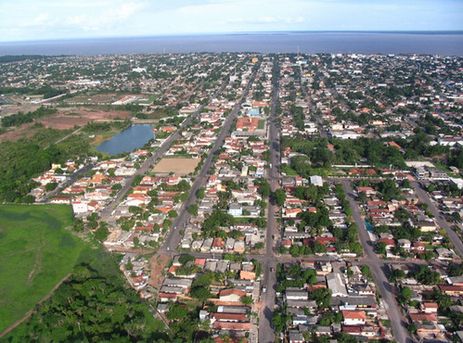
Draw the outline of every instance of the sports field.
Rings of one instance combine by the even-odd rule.
[[[88,246],[83,242],[64,229],[72,224],[72,212],[70,207],[66,205],[0,205],[0,332],[25,315],[35,304],[49,293],[56,284],[71,272],[81,253]]]
[[[201,159],[197,158],[170,157],[168,158],[164,158],[160,160],[158,164],[155,165],[153,171],[158,174],[168,174],[172,173],[178,176],[184,176],[194,172],[196,166],[200,163]]]

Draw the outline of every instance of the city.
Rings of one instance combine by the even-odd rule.
[[[367,340],[405,342],[458,342],[463,340],[463,225],[463,103],[462,58],[429,55],[333,54],[192,53],[179,54],[20,58],[0,64],[0,197],[6,212],[0,219],[13,222],[28,206],[38,211],[56,206],[72,212],[68,230],[86,245],[102,248],[116,258],[120,272],[150,316],[162,326],[162,339],[134,335],[133,340],[199,342],[362,342]],[[0,321],[2,336],[18,341],[30,339],[34,324],[13,323],[23,317],[11,311],[13,322]],[[109,339],[103,331],[94,333],[93,340]],[[42,273],[34,269],[28,276],[29,281]],[[81,336],[71,330],[65,341]],[[130,142],[139,144],[129,151],[124,150]],[[5,293],[15,299],[24,293]]]

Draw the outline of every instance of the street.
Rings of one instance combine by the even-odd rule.
[[[268,208],[265,254],[262,261],[264,274],[262,283],[267,291],[262,294],[262,307],[259,316],[259,342],[266,343],[274,342],[275,338],[274,332],[272,326],[272,320],[276,294],[275,290],[277,281],[275,272],[277,263],[274,253],[274,235],[279,235],[278,224],[275,215],[275,211],[279,208],[269,201]],[[277,126],[276,107],[278,100],[279,87],[277,83],[273,88],[271,111],[268,120],[269,129],[268,138],[271,168],[269,169],[268,180],[272,192],[276,190],[279,186],[280,140]]]
[[[370,241],[364,220],[361,215],[359,206],[358,205],[354,198],[352,186],[350,181],[344,180],[342,184],[352,210],[352,215],[359,229],[359,236],[365,252],[366,257],[365,264],[369,266],[377,287],[385,303],[387,304],[386,309],[387,314],[390,319],[393,334],[397,342],[403,342],[407,343],[413,341],[405,327],[405,321],[396,299],[393,288],[387,279],[384,270],[385,264],[376,254]]]
[[[437,223],[440,228],[444,228],[449,238],[453,245],[455,252],[461,257],[463,257],[463,244],[461,240],[455,232],[456,231],[452,230],[449,224],[441,215],[439,210],[431,199],[428,194],[421,186],[418,182],[414,181],[411,184],[415,191],[418,197],[421,202],[427,204],[429,209],[433,215]]]
[[[181,239],[181,231],[188,222],[190,215],[187,210],[189,206],[196,202],[196,192],[202,187],[206,185],[208,178],[208,172],[212,165],[212,160],[215,154],[222,146],[227,135],[228,135],[233,123],[236,118],[241,107],[242,102],[244,101],[255,78],[256,72],[253,73],[240,99],[236,103],[232,110],[226,119],[218,136],[203,165],[192,186],[187,199],[180,210],[178,216],[175,220],[170,231],[165,240],[163,246],[159,249],[159,253],[168,254],[176,251],[176,249]]]

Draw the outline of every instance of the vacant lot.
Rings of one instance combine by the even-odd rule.
[[[82,251],[86,248],[86,244],[64,229],[72,223],[72,216],[71,207],[64,205],[0,205],[0,332],[17,320],[34,307],[36,303],[49,293],[58,282],[71,272]]]
[[[60,109],[57,114],[40,119],[39,122],[43,124],[46,127],[63,130],[72,128],[76,126],[83,126],[89,122],[94,121],[96,122],[101,121],[115,120],[119,119],[123,120],[130,117],[130,112],[126,111],[108,111],[79,108]]]
[[[99,94],[95,94],[91,95],[83,94],[74,96],[63,101],[69,105],[108,105],[118,100],[128,94],[108,93],[103,93]]]
[[[164,158],[160,160],[158,164],[154,167],[154,172],[160,174],[168,174],[173,173],[178,176],[183,176],[194,172],[195,168],[199,164],[200,160],[199,158],[179,158],[173,157],[171,158]]]

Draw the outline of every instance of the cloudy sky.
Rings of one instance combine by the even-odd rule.
[[[307,30],[463,30],[463,0],[0,0],[0,41],[40,40],[74,38],[138,36],[263,31]]]

